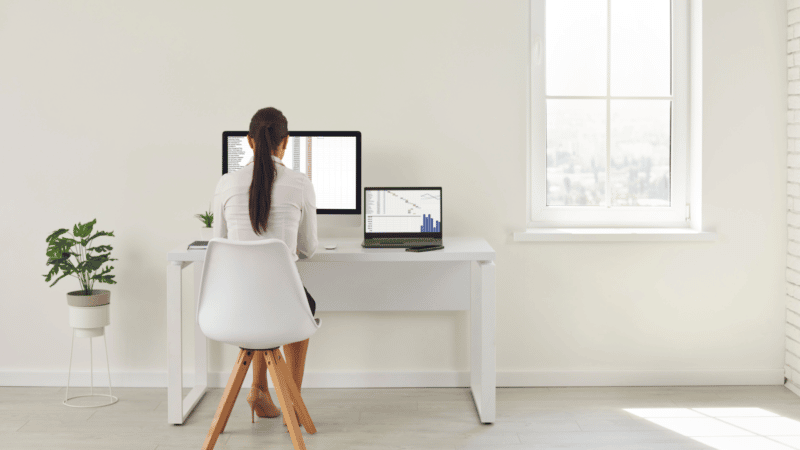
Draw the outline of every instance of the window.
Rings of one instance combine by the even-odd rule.
[[[686,0],[531,0],[531,130],[528,227],[600,226],[605,227],[686,227],[688,218],[687,194],[688,180],[688,5]]]

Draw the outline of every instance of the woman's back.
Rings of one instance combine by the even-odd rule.
[[[305,175],[287,168],[281,163],[289,140],[288,121],[279,110],[271,107],[258,110],[251,120],[247,138],[249,146],[254,150],[254,161],[236,172],[223,175],[217,186],[214,197],[214,237],[226,237],[233,240],[257,240],[273,238],[283,241],[296,261],[299,255],[304,258],[312,256],[317,245],[316,202],[313,184]],[[281,413],[271,401],[267,387],[265,362],[260,352],[253,360],[253,385],[247,400],[260,417],[276,417]],[[309,339],[284,345],[287,361],[290,366],[295,385],[301,389],[305,358]],[[317,303],[305,289],[309,309],[313,317]]]
[[[272,187],[272,192],[266,232],[259,235],[255,233],[251,224],[249,205],[249,191],[253,176],[254,164],[250,163],[238,171],[226,174],[219,180],[214,197],[214,237],[225,237],[235,240],[255,240],[273,238],[283,240],[297,261],[297,253],[302,258],[308,258],[315,252],[317,244],[316,204],[313,184],[305,175],[285,167],[279,158],[272,156],[277,171]]]

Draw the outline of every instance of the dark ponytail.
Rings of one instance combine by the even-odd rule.
[[[272,158],[273,153],[288,134],[288,122],[284,115],[277,109],[270,107],[258,111],[251,120],[249,131],[249,135],[255,142],[255,148],[253,177],[249,191],[249,213],[251,225],[255,233],[259,235],[266,231],[271,202],[271,197],[274,181],[277,173],[275,163]]]

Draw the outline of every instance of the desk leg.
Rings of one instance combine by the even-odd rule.
[[[194,333],[195,357],[195,369],[194,382],[195,388],[201,387],[204,392],[208,384],[208,369],[207,360],[208,356],[207,345],[207,339],[200,329],[197,319],[197,314],[200,288],[200,284],[204,262],[194,262],[194,296],[195,300],[194,304],[195,308]]]
[[[183,388],[182,333],[182,269],[191,262],[172,261],[167,268],[167,322],[169,362],[168,367],[168,388],[167,395],[168,399],[167,412],[169,424],[183,424],[185,420],[202,398],[207,388],[208,381],[207,364],[207,339],[201,332],[195,316],[195,381],[193,389],[184,398],[182,392]],[[195,266],[195,287],[194,298],[195,312],[199,291],[199,283],[202,270],[202,264],[198,262]]]
[[[470,318],[470,364],[471,368],[470,381],[471,389],[481,423],[495,422],[496,406],[496,366],[495,273],[495,265],[493,261],[480,261],[473,265],[471,274],[472,286]]]
[[[182,318],[181,304],[182,292],[182,268],[188,263],[179,261],[172,261],[167,268],[167,333],[169,362],[168,367],[168,388],[167,395],[168,399],[167,412],[169,424],[183,424],[182,391]]]

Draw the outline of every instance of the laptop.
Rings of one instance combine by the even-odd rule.
[[[365,211],[364,224],[364,240],[361,247],[370,248],[403,248],[442,245],[442,187],[366,187],[364,194]]]

